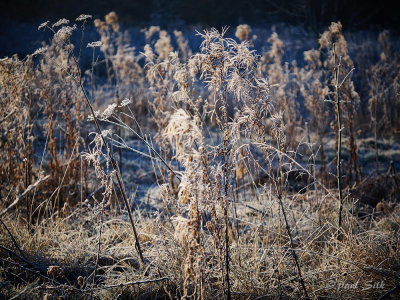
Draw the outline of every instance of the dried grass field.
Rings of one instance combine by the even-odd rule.
[[[142,30],[145,46],[137,49],[119,22],[116,13],[110,12],[102,21],[83,14],[74,21],[62,19],[55,23],[45,22],[37,28],[53,36],[33,53],[24,57],[13,56],[0,59],[0,299],[398,299],[400,295],[400,177],[400,48],[396,37],[386,30],[371,38],[347,40],[346,30],[339,22],[333,23],[315,39],[315,47],[303,52],[298,60],[286,61],[285,51],[290,51],[276,31],[263,41],[245,23],[235,28],[210,29],[191,33],[201,40],[200,48],[191,49],[189,35],[152,26]],[[85,43],[88,28],[96,28],[99,39]],[[82,57],[90,57],[90,64],[83,68]]]

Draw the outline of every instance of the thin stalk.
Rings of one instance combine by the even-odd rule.
[[[230,270],[230,260],[229,237],[229,222],[228,211],[229,203],[228,198],[229,182],[228,178],[229,174],[228,163],[228,147],[227,142],[228,144],[227,135],[225,131],[224,146],[224,165],[223,169],[224,173],[224,208],[225,230],[225,272],[226,292],[225,290],[227,300],[231,300],[231,293],[230,274],[229,276]]]
[[[158,158],[167,168],[170,172],[171,171],[178,180],[181,181],[181,179],[179,175],[175,172],[155,149],[146,139],[144,136],[142,136],[133,129],[126,124],[121,119],[116,116],[115,117],[117,121],[118,119],[118,122],[114,122],[109,120],[106,120],[106,122],[120,126],[130,131],[135,134],[138,138],[146,144],[146,146],[158,157],[151,157],[154,159]],[[136,152],[138,151],[133,151]]]
[[[225,232],[224,231],[225,245],[225,251],[224,255],[225,265],[225,296],[227,300],[231,300],[231,294],[230,271],[230,259],[229,236],[229,218],[228,214],[229,204],[228,196],[229,190],[229,139],[228,116],[228,111],[226,95],[226,88],[225,88],[221,97],[223,105],[222,104],[223,124],[224,137],[223,146],[223,162],[224,184],[224,204],[223,202],[224,210]]]
[[[123,200],[128,212],[129,217],[135,239],[135,246],[141,261],[145,263],[138,237],[138,236],[133,218],[130,208],[128,199],[125,188],[123,183],[122,178],[118,165],[115,160],[101,131],[98,119],[91,104],[89,99],[83,86],[82,79],[78,62],[74,56],[72,56],[76,65],[78,69],[78,79],[80,87],[84,95],[85,100],[89,108],[91,113],[94,120],[97,131],[101,138],[103,143],[106,148],[107,152],[109,158],[116,177],[119,189],[120,189]]]
[[[91,95],[93,101],[95,99],[94,92],[94,65],[95,55],[95,51],[96,47],[93,47],[92,53],[92,57],[91,74]]]
[[[342,147],[342,120],[341,103],[339,95],[339,91],[341,84],[339,84],[339,75],[341,64],[341,56],[339,59],[338,65],[336,65],[336,47],[334,43],[333,48],[334,55],[335,77],[335,100],[337,119],[337,133],[338,137],[337,150],[337,159],[336,163],[337,175],[337,183],[339,195],[339,203],[338,224],[338,228],[337,237],[340,241],[341,237],[342,218],[343,202],[343,195],[341,177],[342,179],[341,168],[341,163],[342,155],[341,157]]]
[[[20,247],[15,238],[7,226],[2,220],[0,217],[0,222],[4,227],[11,239],[15,247],[20,252],[18,253],[22,254],[22,251]]]
[[[375,102],[374,107],[375,105],[374,112],[374,120],[373,118],[374,126],[374,141],[375,155],[375,159],[376,175],[380,174],[379,173],[379,164],[378,159],[379,155],[378,151],[377,134],[377,127],[376,114],[377,106]]]
[[[306,299],[310,299],[307,290],[302,274],[299,259],[296,252],[294,251],[295,247],[292,236],[291,232],[291,228],[289,224],[285,208],[283,202],[283,194],[284,176],[282,168],[282,157],[283,156],[279,155],[279,175],[278,188],[277,186],[278,192],[278,199],[279,203],[284,219],[286,230],[288,234],[291,247],[291,250],[293,258],[295,262],[296,267],[300,283],[304,293],[304,295]]]
[[[30,206],[31,208],[30,199],[30,193],[28,193],[26,197],[26,207],[27,223],[27,227],[29,233],[31,230],[31,215]],[[27,189],[30,184],[29,179],[29,167],[30,169],[29,162],[29,154],[27,159],[25,159],[25,189]]]
[[[103,207],[100,208],[99,225],[99,230],[98,243],[95,267],[93,271],[93,275],[92,282],[94,286],[96,279],[96,275],[99,264],[101,248],[101,242],[102,234],[103,222],[102,217],[103,211]]]

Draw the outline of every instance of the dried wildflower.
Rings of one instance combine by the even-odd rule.
[[[47,27],[50,22],[48,21],[42,23],[38,26],[38,30],[40,30],[45,27]]]
[[[92,18],[92,15],[85,14],[81,14],[77,19],[76,17],[76,21],[85,21]]]
[[[202,135],[200,130],[196,123],[183,109],[179,109],[172,115],[167,126],[164,131],[164,134],[171,144],[173,144],[176,152],[175,157],[182,162],[186,164],[188,157],[197,158],[199,153],[193,148],[195,141],[200,139]]]
[[[181,178],[181,182],[179,184],[178,189],[179,187],[178,197],[181,203],[182,204],[186,204],[188,203],[192,188],[191,181],[190,183],[190,178],[187,177],[189,176],[184,176]]]
[[[147,43],[144,47],[144,51],[143,55],[146,57],[146,61],[148,61],[149,62],[154,60],[155,55],[150,45],[148,44]]]
[[[97,111],[94,111],[94,115],[98,118],[100,117],[101,113],[99,110],[95,110]],[[88,121],[93,121],[94,119],[94,118],[92,114],[89,114],[87,118]]]
[[[155,50],[159,56],[160,59],[163,60],[167,59],[172,51],[173,51],[173,46],[172,48],[170,37],[166,31],[162,30],[161,32],[160,30],[160,36],[154,46],[155,46]]]
[[[281,64],[283,53],[283,49],[284,45],[282,41],[276,32],[274,32],[270,37],[268,40],[269,43],[271,43],[271,48],[268,54],[274,60],[276,64]]]
[[[269,94],[270,90],[270,85],[267,78],[256,78],[255,80],[257,84],[257,85],[264,93]]]
[[[104,119],[108,119],[114,112],[118,105],[114,103],[112,104],[111,104],[105,109],[101,115],[101,118]]]
[[[340,22],[335,23],[334,21],[329,28],[329,31],[333,34],[340,34],[342,31],[342,26]]]
[[[97,42],[92,42],[87,44],[87,47],[90,48],[100,47],[104,44],[100,41],[95,41]]]
[[[174,79],[176,80],[180,87],[181,88],[184,90],[187,89],[188,85],[188,73],[186,69],[187,68],[182,67],[177,70],[176,71],[174,75]]]
[[[285,148],[286,138],[285,130],[285,126],[283,118],[283,114],[282,112],[278,112],[271,115],[272,126],[271,131],[272,137],[275,139],[279,146],[282,151]]]
[[[99,19],[95,19],[93,22],[95,27],[98,28],[98,29],[103,27],[104,22]]]
[[[232,73],[228,82],[227,87],[230,92],[235,95],[236,99],[245,101],[245,100],[249,99],[250,95],[250,87],[251,83],[245,78],[244,78],[237,72],[232,72]]]
[[[63,42],[67,41],[70,37],[73,31],[77,28],[75,24],[74,26],[64,26],[60,29],[58,30],[54,36],[54,40],[57,42]]]
[[[113,11],[111,12],[105,16],[105,23],[109,25],[111,25],[112,28],[115,32],[119,30],[118,19],[118,15]]]
[[[251,32],[251,28],[250,26],[246,24],[242,24],[242,25],[237,26],[236,30],[235,35],[240,41],[244,41],[249,39],[249,36]]]
[[[385,30],[379,34],[378,39],[380,46],[382,50],[380,57],[381,61],[385,62],[390,58],[391,54],[391,50],[390,35],[388,30]]]
[[[186,245],[188,237],[188,227],[190,220],[181,216],[171,217],[173,223],[175,224],[175,228],[174,235],[175,240],[179,242],[179,243],[183,248]]]
[[[194,79],[201,69],[201,57],[199,54],[195,54],[188,60],[187,65],[189,72],[189,73],[193,79]]]
[[[311,49],[312,50],[304,51],[304,57],[305,61],[311,64],[316,65],[321,65],[320,56],[320,52],[319,50]]]
[[[192,52],[189,46],[188,42],[181,31],[174,30],[174,34],[176,38],[177,43],[180,51],[181,56],[182,54],[183,61],[187,61],[188,58],[192,56]]]
[[[151,37],[156,33],[160,31],[160,27],[158,26],[151,26],[147,29],[142,29],[141,31],[145,33],[145,35],[146,41],[150,41]]]
[[[336,22],[332,22],[328,30],[323,33],[319,39],[320,49],[326,48],[326,49],[330,48],[335,42],[336,48],[336,52],[337,56],[342,56],[347,55],[348,50],[347,49],[347,43],[343,35],[342,34],[342,26],[340,22],[334,23]]]
[[[101,135],[96,133],[90,133],[95,135],[93,141],[89,144],[93,145],[92,149],[89,148],[89,152],[82,153],[82,157],[88,161],[89,163],[94,165],[96,176],[98,178],[101,180],[101,184],[105,187],[103,194],[103,198],[102,202],[105,203],[109,200],[112,194],[112,186],[113,184],[112,179],[116,171],[114,170],[108,173],[104,170],[101,163],[103,159],[106,161],[106,169],[110,168],[109,167],[110,161],[108,153],[103,153],[104,144],[103,142],[106,137],[112,134],[112,130],[103,130]],[[106,148],[107,152],[108,150],[107,146]]]
[[[105,20],[106,24],[111,25],[118,22],[118,15],[113,11],[109,13],[105,16]]]
[[[69,24],[70,21],[64,18],[61,19],[57,21],[57,22],[52,25],[52,28],[57,27],[63,25]]]
[[[120,107],[124,107],[132,103],[132,100],[127,98],[125,99],[121,102]]]
[[[172,97],[177,103],[181,102],[182,103],[186,103],[190,101],[190,98],[187,92],[185,91],[180,90],[173,93],[172,92]]]

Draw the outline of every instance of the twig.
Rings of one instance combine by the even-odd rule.
[[[15,238],[9,229],[0,217],[0,223],[4,226],[12,241],[14,245],[20,253],[22,253],[21,249],[18,244]]]
[[[21,194],[16,197],[15,201],[11,204],[5,209],[1,212],[0,213],[0,217],[2,216],[10,210],[19,203],[19,202],[24,196],[41,183],[46,180],[51,176],[49,175],[39,179],[34,183],[28,186],[26,190]]]
[[[339,90],[343,84],[354,70],[356,69],[354,68],[352,68],[346,75],[345,77],[339,85],[338,88]]]

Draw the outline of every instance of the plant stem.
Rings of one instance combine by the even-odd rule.
[[[342,177],[341,170],[341,162],[342,140],[342,121],[341,106],[341,102],[339,96],[339,91],[340,87],[339,82],[339,75],[341,64],[341,56],[339,59],[338,65],[336,65],[336,46],[334,43],[333,48],[334,56],[335,76],[334,81],[335,79],[335,100],[337,119],[337,133],[338,137],[337,150],[337,159],[336,163],[337,175],[337,183],[339,195],[339,201],[338,224],[338,228],[337,237],[340,241],[341,237],[342,218],[343,202],[343,197],[341,177]]]
[[[83,86],[82,79],[78,62],[74,56],[72,56],[78,69],[78,73],[79,79],[78,77],[80,87],[84,95],[85,100],[89,108],[94,119],[95,124],[97,131],[101,138],[103,143],[106,148],[107,152],[109,158],[116,177],[119,189],[120,189],[123,200],[128,212],[129,217],[135,239],[135,246],[141,261],[145,263],[138,237],[138,236],[132,214],[130,208],[128,199],[124,185],[121,176],[120,170],[106,142],[99,125],[98,119],[91,104],[89,99]]]
[[[294,249],[295,249],[295,244],[294,246],[293,238],[291,232],[291,228],[288,221],[286,211],[284,207],[283,200],[282,201],[283,195],[283,190],[285,179],[284,181],[284,176],[282,166],[282,157],[283,156],[279,155],[279,174],[277,190],[278,194],[278,199],[279,203],[284,219],[286,230],[288,234],[289,237],[292,255],[295,262],[296,267],[298,274],[299,280],[304,293],[304,295],[306,299],[310,299],[310,298],[308,294],[302,274],[300,265],[299,260],[297,254]],[[279,150],[283,152],[284,148]]]
[[[228,195],[229,189],[229,165],[228,167],[229,159],[229,141],[228,118],[228,110],[226,98],[226,92],[225,89],[222,98],[223,104],[222,108],[223,118],[224,139],[223,146],[223,157],[224,163],[223,167],[224,177],[224,208],[225,230],[225,282],[226,286],[225,295],[227,300],[231,299],[230,269],[230,263],[229,226],[230,226],[229,221],[228,211],[229,205]]]

